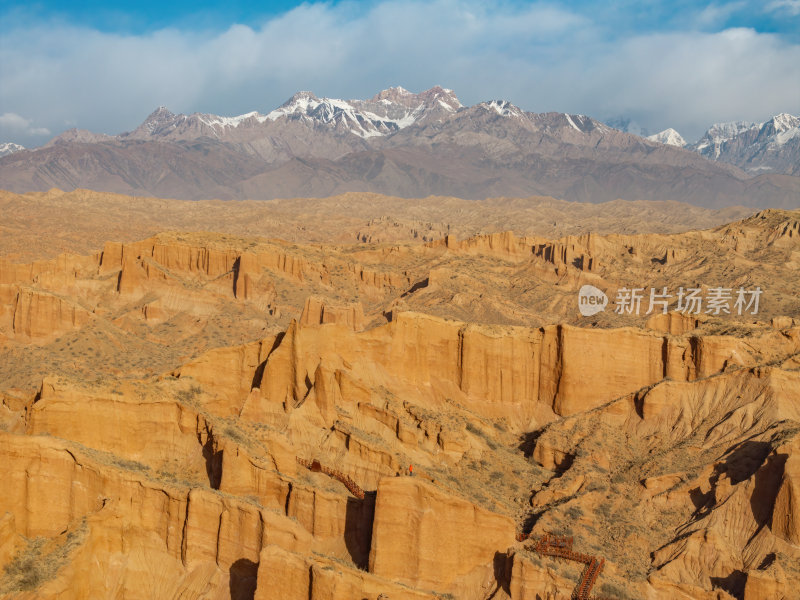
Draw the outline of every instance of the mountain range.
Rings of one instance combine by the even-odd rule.
[[[800,176],[800,117],[782,112],[763,123],[737,122],[718,123],[709,128],[697,142],[690,144],[675,130],[670,128],[652,136],[647,136],[649,140],[684,148],[691,150],[711,160],[721,161],[735,165],[750,173],[774,172]]]
[[[376,192],[405,197],[443,195],[473,198],[544,195],[570,200],[598,202],[616,199],[678,200],[712,208],[733,205],[791,207],[800,205],[798,118],[783,114],[760,126],[720,126],[692,148],[676,132],[647,139],[621,131],[584,115],[526,112],[504,100],[493,100],[464,107],[452,90],[438,87],[416,94],[399,87],[384,90],[368,100],[335,100],[301,91],[267,115],[253,112],[231,118],[199,113],[184,116],[159,106],[136,130],[112,136],[73,128],[37,149],[13,151],[0,158],[0,188],[16,191],[87,188],[121,193],[192,199],[209,198],[229,199],[325,196],[350,191]]]

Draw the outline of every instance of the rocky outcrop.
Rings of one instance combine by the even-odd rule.
[[[43,383],[36,402],[27,411],[27,434],[32,435],[46,434],[75,441],[89,447],[123,457],[127,460],[144,462],[155,467],[166,464],[175,457],[181,457],[187,466],[193,464],[204,466],[203,444],[207,442],[211,426],[200,413],[171,399],[142,398],[126,396],[119,391],[91,393],[55,379],[47,378]],[[160,440],[154,445],[151,440]]]
[[[350,266],[350,270],[359,286],[369,293],[373,294],[382,294],[389,291],[401,289],[405,290],[412,284],[411,279],[407,273],[400,273],[388,270],[379,270],[363,266],[357,263]]]
[[[356,331],[361,331],[364,327],[364,313],[361,303],[357,303],[346,306],[340,306],[332,305],[319,298],[310,297],[306,299],[305,304],[298,323],[302,326],[307,326],[320,325],[330,323],[338,323]]]
[[[207,389],[213,390],[213,397],[208,405],[218,414],[229,416],[238,415],[251,389],[258,386],[265,361],[279,343],[283,336],[275,336],[243,345],[214,349],[183,365],[171,374],[176,377],[196,382]]]
[[[131,244],[107,242],[100,256],[98,268],[101,273],[119,271],[118,291],[123,294],[140,293],[148,281],[164,281],[176,278],[180,281],[187,277],[201,277],[209,281],[214,289],[242,300],[257,300],[262,295],[272,293],[273,289],[270,281],[263,276],[265,272],[276,273],[296,281],[303,281],[309,277],[324,278],[324,271],[318,266],[311,266],[305,258],[275,245],[264,244],[255,252],[245,251],[229,248],[189,244],[180,240],[152,238]]]
[[[131,524],[155,535],[168,553],[186,564],[210,560],[227,567],[242,557],[257,561],[261,547],[274,542],[294,550],[308,549],[311,536],[290,519],[247,502],[227,497],[212,490],[194,489],[190,491],[177,486],[169,487],[149,480],[136,464],[102,464],[103,454],[93,460],[80,451],[57,440],[39,437],[23,437],[0,433],[0,457],[9,467],[5,473],[13,491],[0,499],[0,511],[14,513],[17,532],[27,537],[57,535],[75,521],[101,511],[107,504],[121,509],[132,504],[138,509],[128,513]],[[52,501],[55,496],[64,500],[56,503]]]
[[[51,338],[66,331],[77,329],[89,322],[92,317],[90,311],[71,300],[49,293],[12,285],[0,285],[0,331],[4,331],[11,337],[20,337],[24,339],[44,339]]]
[[[55,259],[35,261],[31,263],[23,264],[13,263],[0,257],[0,284],[36,285],[47,288],[58,287],[62,288],[69,287],[75,283],[76,279],[89,275],[96,269],[99,259],[98,255],[81,256],[70,254],[59,254]]]
[[[672,335],[679,336],[683,335],[697,328],[700,324],[700,319],[694,316],[676,312],[669,312],[654,315],[647,320],[645,326],[650,329],[664,333],[668,333]]]
[[[663,314],[637,329],[626,316],[606,311],[581,327],[555,322],[574,307],[574,282],[598,280],[617,268],[655,278],[672,270],[692,279],[706,272],[664,238],[578,236],[554,242],[498,234],[433,246],[384,246],[343,250],[190,234],[164,234],[137,244],[108,244],[100,257],[0,269],[24,282],[0,283],[0,381],[0,454],[9,491],[0,502],[0,593],[20,587],[7,576],[31,553],[53,567],[30,597],[219,598],[428,598],[437,594],[472,600],[566,596],[578,580],[592,583],[599,570],[558,563],[531,551],[518,531],[575,542],[577,550],[606,558],[594,594],[653,598],[777,598],[798,586],[797,443],[800,337],[794,318],[770,312],[771,325],[749,317]],[[737,254],[724,264],[752,275],[757,242],[735,231]],[[794,233],[767,247],[791,270]],[[721,236],[707,231],[695,237],[715,262]],[[20,289],[42,297],[29,301],[18,332],[14,316]],[[25,388],[18,375],[39,367],[57,373]],[[47,308],[48,301],[70,303],[86,311],[74,319],[65,306]],[[278,305],[300,319],[277,318]],[[432,307],[438,316],[403,309]]]
[[[634,329],[594,330],[558,325],[536,329],[469,326],[461,323],[412,313],[400,313],[390,324],[361,333],[336,329],[311,328],[292,325],[265,363],[258,394],[249,398],[242,413],[258,420],[278,408],[287,411],[304,400],[312,390],[318,365],[323,360],[333,367],[347,363],[358,378],[370,383],[375,377],[357,366],[364,356],[398,379],[414,385],[429,383],[441,394],[457,394],[466,405],[487,416],[508,416],[518,420],[529,419],[543,407],[565,416],[589,409],[666,378],[682,381],[709,376],[731,366],[752,364],[751,350],[740,340],[726,337],[661,335]],[[794,343],[784,339],[787,348]]]
[[[571,595],[571,589],[574,588],[574,583],[560,575],[554,570],[550,568],[542,568],[533,564],[530,559],[519,553],[513,553],[509,558],[511,569],[509,576],[509,595],[512,600],[538,600],[542,598],[551,598],[555,600],[567,600]]]
[[[632,531],[635,520],[625,525],[626,515],[603,506],[603,496],[597,497],[592,490],[616,485],[627,490],[638,488],[634,520],[653,511],[667,516],[672,510],[683,515],[668,528],[671,539],[652,550],[652,568],[648,578],[653,598],[691,597],[714,598],[720,588],[736,598],[783,592],[780,565],[792,564],[798,554],[791,536],[796,529],[793,455],[797,454],[798,373],[772,368],[738,369],[690,382],[666,381],[608,404],[591,413],[591,420],[576,416],[548,425],[536,441],[532,457],[545,467],[557,472],[551,483],[535,494],[532,503],[541,510],[564,504],[571,506],[561,518],[592,512],[593,526],[599,529],[614,524]],[[630,450],[610,452],[595,440],[618,434]],[[545,531],[560,521],[556,519],[536,524]],[[631,482],[632,472],[653,474]]]
[[[413,586],[446,592],[457,579],[467,575],[475,569],[492,563],[497,552],[503,553],[514,541],[515,524],[511,519],[477,507],[470,502],[449,495],[418,478],[411,477],[383,478],[378,485],[369,572]]]
[[[396,582],[345,566],[339,563],[316,562],[307,557],[287,551],[277,546],[268,546],[261,552],[258,571],[258,586],[253,600],[271,600],[278,597],[284,600],[306,600],[310,599],[341,600],[351,600],[355,598],[375,598],[397,600],[432,600],[438,596],[411,589]]]
[[[794,453],[785,458],[785,462],[783,466],[783,473],[779,489],[776,497],[772,514],[771,530],[775,535],[792,544],[800,546],[800,452],[795,451]]]
[[[442,240],[426,244],[430,247],[443,246],[452,251],[471,253],[486,253],[505,257],[517,261],[532,257],[537,257],[557,267],[571,266],[583,271],[595,271],[599,269],[595,259],[588,249],[592,241],[591,235],[579,237],[571,236],[556,242],[533,237],[516,237],[513,232],[506,232],[480,235],[460,241],[456,240],[453,235],[447,235]]]

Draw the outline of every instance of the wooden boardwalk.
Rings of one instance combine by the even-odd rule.
[[[353,496],[360,499],[364,499],[365,493],[363,489],[349,476],[339,471],[324,466],[316,459],[311,461],[296,457],[297,463],[307,468],[313,472],[321,472],[341,482]]]
[[[547,533],[538,538],[531,538],[529,534],[517,534],[517,541],[524,541],[529,540],[533,541],[531,549],[540,555],[563,559],[581,563],[585,565],[579,582],[574,589],[571,596],[572,600],[605,600],[600,597],[589,595],[606,563],[604,558],[573,551],[573,537],[557,536]]]

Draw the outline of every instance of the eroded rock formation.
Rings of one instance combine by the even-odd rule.
[[[535,553],[524,540],[551,533],[573,539],[575,552],[605,560],[592,593],[605,598],[788,598],[800,583],[800,470],[800,328],[778,293],[764,318],[666,313],[631,322],[616,314],[597,321],[527,322],[522,300],[551,311],[581,283],[616,281],[615,269],[639,269],[653,277],[693,260],[674,239],[586,235],[554,242],[499,234],[423,246],[356,247],[336,253],[291,244],[171,234],[132,244],[107,244],[101,254],[23,265],[0,262],[0,327],[4,382],[0,390],[0,454],[8,489],[0,498],[0,593],[16,598],[280,598],[310,600],[368,598],[497,600],[570,597],[583,567]],[[721,231],[690,234],[699,249],[726,239],[737,275],[754,277],[754,251],[773,258],[797,252],[795,228],[768,212]],[[773,276],[793,267],[764,262]],[[30,364],[50,367],[36,382]]]

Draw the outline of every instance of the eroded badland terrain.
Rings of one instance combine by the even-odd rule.
[[[666,203],[568,204],[546,199],[469,202],[453,199],[408,201],[358,193],[322,200],[243,203],[162,201],[84,192],[2,195],[0,282],[0,460],[4,480],[0,503],[0,595],[11,598],[394,600],[453,599],[791,599],[800,591],[800,211],[713,211]],[[588,284],[607,293],[606,310],[581,317],[577,295]],[[698,310],[676,311],[679,289],[697,289],[705,302]],[[645,291],[639,313],[619,299],[634,287]],[[715,287],[732,290],[725,309],[712,309]],[[651,288],[672,296],[649,312]],[[737,307],[737,289],[751,294]]]

